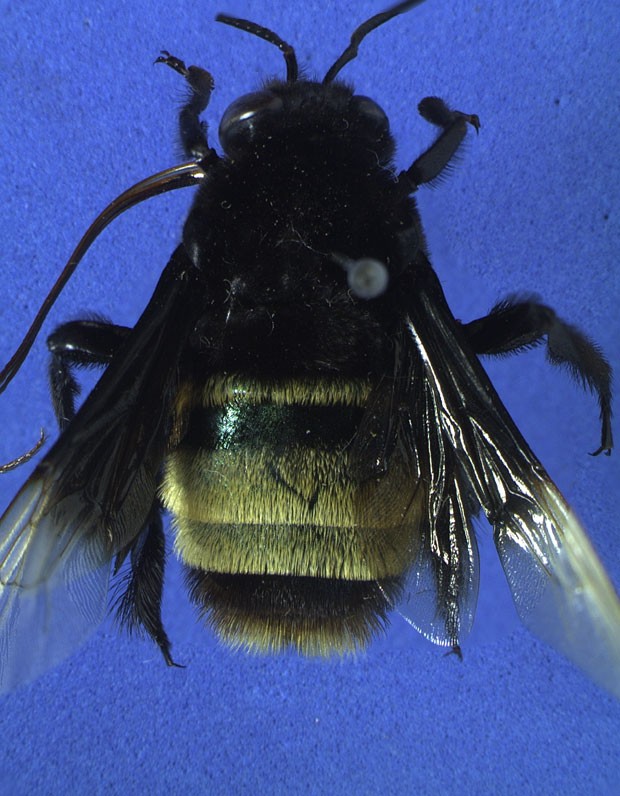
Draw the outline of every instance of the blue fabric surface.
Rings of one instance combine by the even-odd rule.
[[[230,653],[196,622],[185,593],[179,567],[171,558],[164,603],[164,621],[184,670],[168,670],[153,645],[121,635],[110,621],[74,657],[33,684],[3,698],[0,714],[0,793],[6,794],[246,794],[603,794],[617,792],[620,745],[620,706],[518,625],[487,526],[479,524],[482,570],[478,618],[461,662],[421,640],[397,618],[389,634],[357,660],[317,662],[290,656],[260,658]],[[341,75],[387,110],[398,145],[397,165],[405,168],[432,139],[433,131],[416,113],[417,100],[432,93],[481,118],[480,135],[471,135],[454,174],[440,186],[420,192],[419,203],[433,259],[456,317],[466,320],[484,314],[497,299],[511,292],[537,292],[565,318],[587,330],[620,369],[619,166],[617,47],[620,25],[617,3],[430,2],[372,33]],[[321,77],[342,50],[357,24],[382,8],[381,0],[283,2],[240,0],[179,4],[137,0],[131,3],[12,3],[0,9],[1,130],[1,361],[13,351],[56,275],[91,220],[119,192],[140,179],[181,160],[176,139],[176,110],[185,93],[180,77],[151,63],[162,48],[211,70],[217,85],[206,117],[213,143],[226,105],[273,73],[285,74],[281,53],[265,42],[213,22],[218,11],[255,19],[295,45],[299,59]],[[497,387],[528,440],[581,518],[617,586],[620,582],[619,528],[620,456],[589,458],[599,438],[596,401],[547,364],[542,350],[487,365]],[[126,325],[136,321],[179,237],[191,190],[158,198],[128,212],[101,236],[56,306],[43,332],[64,320],[94,311]],[[41,426],[55,429],[47,389],[44,335],[0,403],[2,461],[31,446]],[[27,472],[0,475],[0,507],[5,507]]]

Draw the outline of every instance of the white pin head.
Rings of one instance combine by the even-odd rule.
[[[376,258],[365,257],[355,260],[339,254],[332,254],[333,259],[346,270],[349,286],[352,292],[357,298],[366,299],[373,299],[385,292],[389,281],[388,271],[386,265]]]

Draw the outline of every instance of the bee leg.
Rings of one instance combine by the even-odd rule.
[[[46,440],[45,430],[41,429],[39,441],[27,451],[9,462],[0,465],[0,474],[13,470],[31,460],[38,452],[44,444]]]
[[[202,68],[195,66],[187,67],[183,61],[164,50],[155,62],[165,64],[183,76],[191,89],[189,97],[181,109],[179,116],[179,125],[182,145],[187,156],[200,161],[212,155],[207,138],[207,124],[200,121],[199,116],[207,107],[214,84],[211,74]]]
[[[442,129],[437,139],[423,154],[418,157],[410,167],[399,175],[399,180],[408,186],[410,192],[414,191],[419,185],[431,182],[441,174],[455,155],[465,137],[468,123],[478,132],[480,125],[479,116],[451,110],[444,101],[436,97],[426,97],[418,104],[418,109],[423,118]]]
[[[94,320],[83,320],[66,323],[57,328],[47,339],[48,348],[52,354],[49,369],[50,385],[54,410],[61,430],[65,429],[75,414],[75,400],[81,390],[73,374],[73,368],[80,367],[106,366],[130,330],[128,327],[118,326],[107,322]]]
[[[609,454],[613,445],[611,426],[611,368],[598,346],[577,328],[561,320],[551,308],[536,301],[509,298],[497,304],[488,315],[463,325],[462,329],[476,354],[487,355],[501,355],[526,349],[540,343],[543,337],[547,336],[547,356],[552,364],[565,366],[573,377],[598,395],[602,428],[600,447],[591,455],[597,455],[604,451]]]
[[[119,622],[130,632],[143,629],[159,647],[168,666],[178,666],[171,657],[171,645],[162,623],[161,610],[165,564],[165,538],[162,519],[162,507],[157,499],[153,505],[143,529],[132,542],[117,555],[114,571],[116,575],[129,554],[130,560],[130,570],[123,582],[124,590],[115,606]]]

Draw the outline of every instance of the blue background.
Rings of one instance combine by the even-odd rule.
[[[518,625],[487,525],[480,523],[482,574],[478,618],[461,662],[426,643],[397,618],[388,635],[357,660],[318,662],[290,656],[263,658],[230,653],[195,621],[176,563],[170,559],[163,617],[184,670],[168,670],[151,644],[119,634],[110,621],[68,662],[2,700],[0,715],[0,792],[13,794],[252,793],[574,794],[615,792],[620,748],[620,705]],[[512,291],[535,291],[599,342],[618,371],[620,354],[618,51],[620,27],[617,3],[431,2],[372,33],[342,76],[385,107],[399,145],[397,165],[405,168],[432,139],[432,130],[415,112],[419,98],[436,93],[464,111],[479,113],[483,128],[470,138],[461,163],[447,182],[418,196],[433,259],[456,317],[466,320],[484,314],[498,298]],[[0,12],[0,70],[2,85],[0,165],[1,360],[12,353],[59,270],[91,220],[121,189],[181,159],[176,141],[176,110],[184,94],[183,81],[167,69],[150,66],[162,47],[213,72],[217,87],[206,115],[214,144],[219,119],[227,104],[271,74],[284,75],[282,55],[267,43],[213,22],[217,10],[255,19],[295,45],[299,60],[321,76],[344,48],[355,25],[384,7],[380,1],[282,3],[275,0],[223,0],[186,3],[3,3]],[[495,384],[526,437],[583,520],[616,585],[620,584],[619,530],[620,456],[591,458],[599,440],[596,402],[547,363],[542,350],[487,365]],[[92,310],[129,325],[136,321],[178,239],[192,191],[158,197],[126,214],[101,236],[56,306],[44,329]],[[0,400],[0,460],[8,460],[32,445],[42,425],[53,433],[43,335],[20,373]],[[25,469],[0,477],[0,506],[4,507],[27,473]]]

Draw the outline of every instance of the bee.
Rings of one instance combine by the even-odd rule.
[[[414,193],[440,178],[479,119],[431,96],[421,100],[418,112],[439,130],[435,141],[400,174],[393,167],[394,144],[386,114],[378,104],[337,79],[369,32],[422,2],[408,0],[368,19],[353,32],[350,43],[320,81],[300,78],[295,50],[272,31],[253,22],[220,14],[216,19],[274,44],[283,53],[287,74],[232,102],[219,122],[220,155],[211,147],[202,118],[214,86],[211,74],[165,51],[156,60],[180,74],[190,89],[178,121],[187,162],[145,179],[112,201],[85,234],[0,379],[3,390],[17,373],[60,290],[100,231],[123,211],[152,195],[192,185],[198,189],[179,244],[133,329],[96,319],[66,322],[49,335],[51,394],[61,433],[0,519],[0,690],[9,690],[57,663],[78,646],[104,617],[113,577],[118,618],[129,629],[144,632],[156,643],[168,665],[175,665],[160,613],[166,554],[163,514],[171,514],[175,551],[185,566],[190,597],[215,634],[230,646],[268,653],[290,648],[307,655],[345,654],[365,647],[397,611],[429,640],[457,653],[474,620],[479,573],[474,521],[481,510],[493,527],[495,544],[522,620],[615,695],[620,697],[620,603],[581,526],[504,408],[478,358],[515,352],[545,341],[551,362],[566,367],[598,396],[601,420],[600,452],[611,452],[611,367],[593,341],[534,297],[510,297],[467,324],[454,319],[431,264]],[[96,366],[104,371],[78,410],[76,370]]]

